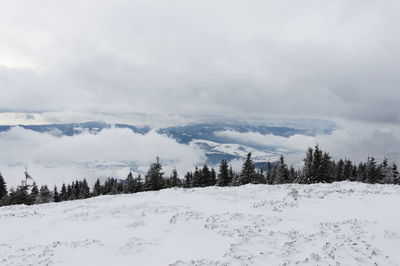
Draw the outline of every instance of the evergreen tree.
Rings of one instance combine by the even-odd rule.
[[[231,181],[232,182],[228,185],[232,185],[234,184],[234,180],[238,179],[237,178],[237,173],[234,173],[233,168],[232,170],[232,166],[230,166],[229,169],[229,178]]]
[[[356,180],[359,182],[367,182],[367,175],[366,164],[361,162],[360,162],[357,168],[357,176]]]
[[[218,175],[217,184],[219,186],[226,186],[230,185],[232,181],[229,172],[228,162],[226,160],[222,160],[219,166],[219,171]]]
[[[141,176],[141,174],[139,174],[135,179],[135,191],[133,192],[137,193],[135,192],[139,192],[143,191],[143,189],[144,185],[143,180]]]
[[[122,190],[119,185],[118,182],[118,180],[114,178],[111,178],[109,182],[109,194],[113,195],[120,194],[121,191],[122,193]]]
[[[357,174],[358,170],[356,165],[353,164],[352,172],[351,177],[350,181],[351,180],[352,181],[356,181],[357,179]]]
[[[347,178],[345,178],[345,172],[344,174],[345,168],[345,164],[343,160],[341,159],[340,159],[337,164],[336,166],[336,170],[335,181],[343,181]]]
[[[60,193],[60,200],[63,201],[64,201],[68,200],[67,188],[64,182],[62,185],[62,187]]]
[[[290,166],[289,173],[289,183],[293,183],[297,182],[297,178],[298,179],[296,170],[292,167],[294,166]]]
[[[94,195],[92,196],[98,196],[103,194],[103,190],[104,190],[102,185],[101,184],[99,179],[97,179],[94,185],[92,194]]]
[[[302,175],[301,182],[302,183],[308,184],[313,183],[314,176],[313,163],[313,156],[314,158],[313,149],[309,147],[306,153],[306,156],[303,161],[304,161],[304,166],[302,171]]]
[[[392,165],[392,169],[394,180],[394,184],[400,184],[400,176],[397,165],[395,164],[397,163],[393,163]]]
[[[67,200],[73,200],[74,198],[73,199],[74,195],[73,189],[74,185],[74,182],[71,183],[73,184],[68,184],[67,189]]]
[[[170,181],[169,184],[170,182],[170,187],[182,187],[182,182],[179,177],[176,169],[174,168],[172,171],[169,181]]]
[[[195,170],[193,174],[192,183],[192,187],[200,187],[202,184],[202,175],[197,166],[196,165]]]
[[[257,179],[256,174],[255,167],[252,160],[251,153],[248,153],[247,157],[242,167],[242,170],[236,181],[236,185],[242,185],[252,183],[256,183]]]
[[[378,183],[379,179],[379,173],[377,167],[377,163],[374,157],[369,157],[366,164],[366,182],[369,183]]]
[[[54,186],[53,193],[53,201],[56,202],[60,202],[61,200],[57,187],[58,186]]]
[[[35,182],[34,181],[32,187],[29,197],[29,204],[36,204],[38,200],[39,192],[39,190]]]
[[[252,183],[255,184],[266,184],[266,179],[263,172],[263,169],[259,169],[256,173],[255,177]]]
[[[74,200],[77,199],[81,199],[81,194],[82,196],[81,189],[81,184],[77,179],[74,183],[73,188],[73,196],[74,194],[73,198]]]
[[[274,169],[275,168],[271,162],[269,161],[267,162],[266,171],[266,184],[271,184],[273,183]]]
[[[125,193],[134,193],[135,191],[135,181],[131,171],[130,171],[125,181],[124,192]]]
[[[184,179],[183,186],[185,188],[192,188],[193,186],[193,176],[192,172],[187,172]]]
[[[0,201],[5,197],[7,196],[8,192],[7,193],[7,188],[6,183],[0,171]]]
[[[16,196],[17,204],[29,204],[29,189],[27,185],[20,185],[19,187],[18,185],[16,192]]]
[[[353,166],[352,162],[348,159],[347,158],[344,162],[344,171],[343,169],[344,180],[350,180],[351,182],[352,178],[352,174]]]
[[[318,145],[316,145],[314,150],[314,154],[312,162],[312,174],[311,183],[325,182],[323,174],[324,171],[323,166],[324,168],[323,161],[323,153],[320,149]]]
[[[162,165],[158,157],[156,157],[156,162],[152,163],[145,177],[145,184],[146,190],[159,190],[163,188],[164,186],[164,181],[162,169]]]
[[[214,171],[214,168],[211,168],[210,176],[210,180],[208,181],[210,181],[209,185],[211,186],[215,186],[217,181],[215,169]]]
[[[29,200],[28,187],[25,185],[21,185],[19,186],[18,186],[12,198],[11,199],[11,204],[29,204]]]
[[[122,184],[119,184],[117,179],[113,178],[109,178],[105,181],[104,185],[103,194],[109,195],[113,195],[118,194],[124,191],[123,190]]]
[[[319,172],[321,182],[324,182],[329,183],[333,182],[333,178],[335,169],[334,164],[331,159],[331,156],[326,152],[324,152],[323,155],[322,159],[322,163],[321,168]]]
[[[37,203],[41,204],[42,203],[48,203],[53,201],[53,196],[51,192],[47,186],[48,185],[42,185],[39,191],[39,195]]]
[[[273,180],[272,183],[275,184],[280,184],[289,183],[289,170],[284,160],[284,157],[281,155],[277,165],[273,173],[272,180]]]
[[[387,159],[385,158],[381,165],[380,164],[381,171],[380,171],[382,175],[381,180],[382,178],[383,183],[388,184],[395,184],[397,180],[398,176],[398,173],[397,166],[394,162],[391,166],[389,163]]]
[[[212,185],[211,184],[211,173],[207,165],[208,164],[205,164],[202,169],[200,173],[200,187],[204,187]]]
[[[89,187],[86,179],[82,179],[84,180],[80,182],[80,189],[79,194],[80,192],[79,197],[81,199],[85,199],[90,197],[90,189]]]
[[[8,194],[8,201],[4,203],[6,204],[4,205],[11,204],[9,205],[16,204],[17,204],[15,199],[16,197],[15,198],[16,190],[12,187],[11,187]]]
[[[335,175],[334,171],[335,167],[335,163],[331,161],[331,158],[328,153],[324,152],[316,144],[315,149],[309,148],[306,153],[306,157],[304,159],[304,164],[300,180],[300,183],[308,184],[322,182],[333,182],[333,175]]]

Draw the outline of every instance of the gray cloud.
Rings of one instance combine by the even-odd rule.
[[[267,116],[314,116],[391,123],[400,123],[398,108],[400,77],[397,72],[400,67],[399,29],[400,19],[397,13],[400,7],[399,1],[335,1],[330,3],[287,1],[199,1],[103,1],[42,1],[9,2],[0,12],[0,109],[11,111],[67,111],[117,113],[141,112],[147,113],[208,114],[247,114]]]

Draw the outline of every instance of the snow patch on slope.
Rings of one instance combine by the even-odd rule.
[[[219,154],[230,155],[234,157],[241,158],[246,158],[247,154],[251,152],[254,161],[257,162],[276,161],[279,157],[282,151],[283,150],[279,150],[279,153],[271,151],[256,149],[245,145],[233,143],[219,143],[207,140],[203,140],[195,139],[191,143],[195,144],[201,148],[207,155],[214,154]]]

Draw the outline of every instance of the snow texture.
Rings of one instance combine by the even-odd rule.
[[[230,265],[400,265],[400,186],[372,185],[343,182],[331,184],[301,185],[296,184],[271,186],[265,185],[248,185],[240,187],[217,188],[175,189],[116,196],[103,196],[86,200],[30,206],[12,206],[0,208],[0,265],[147,265],[200,266],[213,265],[217,266]]]

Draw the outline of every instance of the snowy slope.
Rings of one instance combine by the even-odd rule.
[[[231,158],[229,159],[238,158],[242,159],[246,157],[248,153],[252,152],[252,157],[255,162],[259,162],[276,161],[278,160],[281,153],[276,152],[272,151],[268,151],[267,149],[258,149],[250,147],[245,145],[234,143],[219,143],[212,141],[206,140],[202,140],[194,139],[191,143],[198,145],[206,154],[208,158],[213,158],[213,155],[220,155],[219,158]],[[216,162],[220,163],[220,160],[216,160]]]
[[[400,187],[349,183],[344,182],[324,185],[282,185],[278,186],[252,185],[231,188],[175,189],[126,195],[98,197],[86,200],[31,206],[16,206],[0,208],[0,265],[156,265],[173,265],[177,266],[190,265],[400,265]]]

